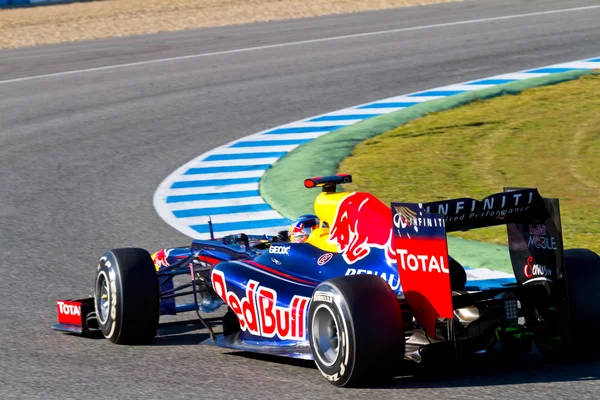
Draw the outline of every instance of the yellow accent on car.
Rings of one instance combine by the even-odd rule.
[[[151,253],[151,257],[153,261],[156,271],[159,271],[160,267],[160,265],[156,263],[155,258],[157,254],[160,251],[158,251],[156,252],[152,254]]]
[[[353,193],[345,192],[339,192],[333,193],[321,192],[316,198],[314,202],[314,210],[319,219],[321,224],[319,228],[312,231],[307,240],[308,243],[325,251],[336,253],[338,253],[339,249],[337,245],[329,242],[329,229],[334,221],[339,204],[343,199]]]

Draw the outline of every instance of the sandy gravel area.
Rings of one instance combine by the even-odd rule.
[[[0,48],[11,48],[44,44],[169,31],[174,31],[211,26],[217,26],[283,19],[308,17],[322,15],[401,7],[446,2],[452,0],[105,0],[100,1],[0,10]]]

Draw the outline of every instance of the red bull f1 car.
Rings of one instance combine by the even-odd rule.
[[[58,319],[57,330],[82,334],[97,330],[116,344],[149,344],[155,337],[160,316],[190,311],[204,324],[202,314],[226,307],[221,333],[217,333],[206,323],[211,336],[205,343],[233,349],[313,360],[325,378],[336,386],[364,386],[402,373],[407,364],[439,359],[456,360],[499,343],[506,351],[530,351],[533,343],[548,357],[590,356],[600,352],[600,298],[597,294],[597,284],[600,280],[600,256],[587,249],[563,250],[558,199],[542,198],[536,189],[505,189],[480,201],[466,198],[426,203],[393,203],[388,206],[369,193],[337,192],[337,185],[351,182],[351,175],[339,175],[307,179],[304,186],[323,188],[313,204],[321,225],[313,230],[305,243],[291,243],[281,236],[251,236],[243,234],[208,240],[193,240],[190,247],[163,249],[151,255],[145,250],[128,248],[108,251],[98,263],[92,298],[57,301]],[[467,282],[464,268],[447,254],[446,233],[495,225],[506,225],[514,279],[493,288],[482,288]],[[187,283],[175,284],[174,276],[189,276]],[[194,298],[189,303],[177,302],[185,296]]]

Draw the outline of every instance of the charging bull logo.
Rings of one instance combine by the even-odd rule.
[[[172,250],[173,249],[163,249],[158,251],[151,256],[153,260],[155,267],[157,270],[170,266],[170,264],[168,261],[169,255]]]
[[[337,245],[345,260],[348,264],[352,264],[364,258],[375,248],[384,250],[389,262],[396,262],[393,244],[392,215],[390,208],[369,193],[356,192],[345,197],[338,206],[330,232],[329,241]]]

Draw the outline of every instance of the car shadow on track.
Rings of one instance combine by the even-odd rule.
[[[155,346],[167,346],[190,345],[196,345],[209,338],[209,334],[199,320],[183,320],[181,321],[177,321],[162,323],[159,326],[157,334],[152,344]],[[210,327],[220,329],[222,318],[218,317],[214,318],[206,318],[205,321]]]
[[[408,364],[407,376],[398,377],[389,383],[367,387],[370,389],[420,389],[489,386],[530,383],[542,383],[568,381],[600,380],[600,357],[591,360],[567,363],[553,363],[545,362],[543,356],[537,352],[531,355],[526,355],[510,359],[506,359],[496,354],[475,357],[471,360],[450,366],[441,362],[437,365],[424,368]],[[290,359],[282,357],[244,352],[231,352],[230,355],[268,362],[295,366],[303,368],[317,369],[313,361],[309,360]]]
[[[425,368],[414,368],[410,376],[398,377],[388,385],[378,388],[408,388],[419,389],[491,386],[537,383],[566,382],[600,380],[600,358],[596,358],[585,361],[558,363],[551,363],[545,360],[538,351],[530,355],[525,355],[508,359],[494,353],[474,357],[470,360],[457,365],[451,365],[440,363],[436,366]]]
[[[311,360],[307,360],[290,358],[279,356],[264,354],[255,353],[240,351],[231,351],[228,355],[250,359],[260,361],[278,364],[282,364],[295,366],[303,368],[313,369],[317,370],[316,364]]]
[[[384,385],[371,386],[370,389],[420,389],[492,386],[515,384],[586,381],[593,380],[600,380],[600,358],[596,357],[590,360],[565,363],[553,363],[545,361],[542,355],[537,350],[532,354],[506,358],[501,352],[492,350],[482,355],[475,355],[471,358],[458,364],[451,364],[442,361],[427,367],[409,365],[404,376],[398,377]],[[187,320],[161,323],[153,345],[160,346],[197,345],[210,337],[198,320]],[[313,361],[287,358],[278,356],[231,350],[228,355],[272,363],[290,365],[302,368],[317,369]],[[220,332],[222,318],[205,318],[206,323]]]

